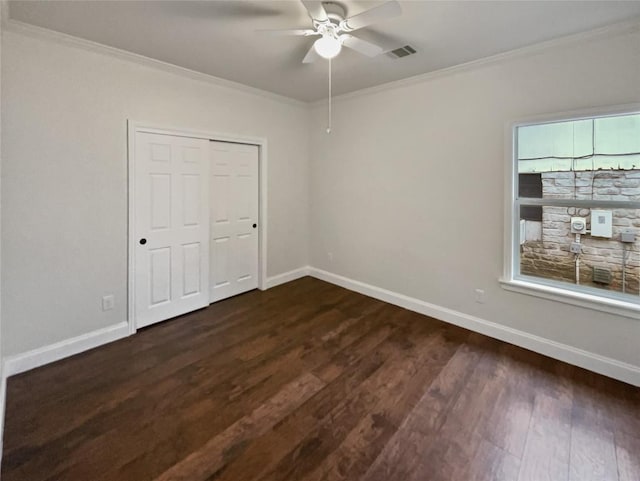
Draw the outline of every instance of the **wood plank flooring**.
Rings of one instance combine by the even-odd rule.
[[[140,331],[137,335],[9,379],[2,470],[3,481],[167,481],[171,480],[262,481],[290,480],[301,481],[480,481],[640,481],[640,389],[310,278],[305,278],[264,292],[254,291],[210,306],[206,309]]]

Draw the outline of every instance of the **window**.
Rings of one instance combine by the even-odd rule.
[[[640,113],[620,114],[515,125],[513,132],[513,183],[511,189],[511,215],[508,228],[511,247],[508,257],[503,287],[510,289],[617,312],[640,318]]]
[[[518,178],[518,184],[519,194],[521,197],[532,198],[542,198],[542,175],[539,173],[519,173]],[[542,221],[542,206],[531,206],[523,205],[520,209],[520,213],[521,219],[540,222]]]

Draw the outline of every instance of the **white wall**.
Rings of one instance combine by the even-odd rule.
[[[4,356],[10,356],[126,321],[127,251],[127,118],[156,124],[256,137],[268,138],[268,276],[272,276],[307,265],[308,213],[308,108],[304,105],[192,79],[111,56],[11,31],[5,31],[2,46],[2,143],[3,147],[2,212],[3,301],[2,306]],[[115,294],[116,309],[102,313],[101,297],[109,292]]]
[[[640,101],[640,32],[628,33],[555,48],[463,70],[395,88],[353,95],[335,102],[333,134],[325,135],[325,107],[306,106],[206,83],[111,56],[6,30],[2,41],[2,275],[3,299],[2,308],[4,356],[10,356],[119,323],[126,319],[127,211],[126,118],[173,126],[269,138],[269,275],[273,276],[309,264],[328,271],[640,367],[640,322],[502,290],[497,281],[502,271],[504,129],[507,122],[530,115]],[[102,313],[99,299],[108,292],[116,295],[116,310]],[[474,303],[474,288],[483,288],[487,294],[486,304]]]
[[[4,428],[5,399],[6,395],[6,379],[4,375],[4,364],[2,344],[3,335],[2,331],[1,310],[2,301],[1,288],[0,289],[0,462],[2,457],[3,438]],[[2,38],[4,23],[4,17],[6,4],[0,1],[0,73],[2,69]],[[2,160],[2,111],[0,108],[0,172],[1,172]],[[1,236],[0,234],[0,270],[1,272]],[[1,173],[0,174],[0,207],[1,205]],[[1,79],[0,79],[0,98],[2,94]],[[1,234],[1,209],[0,211],[0,232]],[[1,285],[1,277],[0,279],[0,287]]]
[[[626,32],[561,46],[453,72],[390,89],[365,92],[340,99],[334,104],[333,131],[329,136],[324,131],[326,113],[324,105],[314,108],[311,127],[311,218],[310,257],[314,267],[450,309],[640,367],[640,321],[593,311],[503,290],[498,283],[503,267],[503,227],[505,162],[505,127],[508,122],[533,115],[640,101],[640,32]],[[486,304],[474,303],[475,288],[486,290]]]

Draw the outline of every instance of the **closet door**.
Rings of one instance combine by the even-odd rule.
[[[209,140],[137,132],[135,139],[134,173],[135,231],[135,305],[136,327],[142,327],[204,307],[209,304],[209,158]]]
[[[259,199],[259,146],[224,142],[212,141],[210,147],[211,168],[210,201],[211,242],[210,301],[213,302],[257,288],[258,284],[259,241],[258,237]]]

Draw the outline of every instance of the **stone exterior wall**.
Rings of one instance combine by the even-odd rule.
[[[625,289],[627,293],[640,294],[639,276],[640,272],[640,211],[635,209],[613,209],[613,235],[611,239],[596,237],[587,234],[581,236],[582,252],[580,259],[580,284],[618,291],[623,291],[623,256],[626,255],[626,271]],[[570,217],[585,217],[587,221],[587,230],[590,230],[590,210],[561,207],[544,206],[543,210],[542,229],[542,239],[538,241],[527,241],[521,247],[521,273],[574,283],[576,279],[575,256],[569,249],[576,236],[570,232]],[[550,172],[542,173],[543,198],[564,199],[624,200],[633,201],[640,201],[640,170],[610,170],[612,171]],[[612,280],[609,285],[593,283],[593,266],[611,270]],[[638,238],[634,244],[624,244],[620,242],[620,233],[623,228],[633,228]]]

